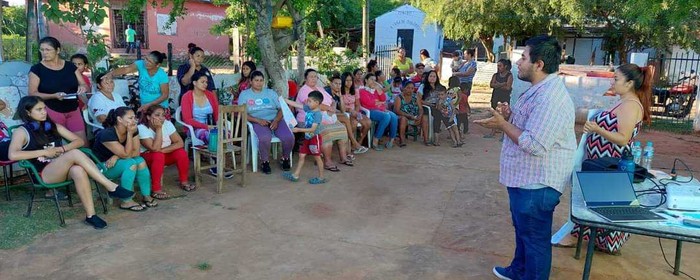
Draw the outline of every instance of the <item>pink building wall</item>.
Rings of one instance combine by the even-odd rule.
[[[178,56],[186,54],[188,42],[195,43],[207,53],[225,56],[229,56],[229,36],[214,36],[208,31],[212,26],[225,18],[226,6],[216,6],[208,3],[192,2],[185,2],[187,15],[176,19],[177,27],[175,35],[158,34],[157,14],[167,15],[171,8],[154,7],[147,5],[145,13],[146,36],[148,36],[148,48],[143,51],[157,50],[163,52],[167,52],[167,43],[173,43],[173,55]],[[58,24],[47,20],[48,35],[55,37],[64,45],[72,45],[78,50],[84,49],[84,43],[80,35],[80,29],[77,25],[70,23],[64,23]],[[112,47],[113,36],[111,19],[108,18],[98,29],[102,34],[107,35],[105,42],[108,46]],[[117,53],[124,52],[124,49],[118,49],[112,48],[111,51]],[[113,7],[119,6],[119,1],[112,1]],[[107,12],[111,16],[112,12]]]

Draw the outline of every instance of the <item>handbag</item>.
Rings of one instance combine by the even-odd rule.
[[[595,159],[587,159],[583,161],[582,166],[582,171],[618,171],[618,166],[619,158],[609,157],[602,157]],[[635,164],[634,178],[633,181],[635,183],[639,183],[643,182],[647,178],[653,178],[654,176],[649,173],[647,169],[641,166]]]

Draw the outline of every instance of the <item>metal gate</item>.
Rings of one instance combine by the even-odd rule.
[[[670,55],[666,55],[662,54],[657,57],[653,57],[649,59],[648,64],[656,66],[656,71],[652,91],[652,105],[653,125],[662,126],[670,126],[671,130],[683,133],[690,133],[693,131],[692,127],[693,119],[696,113],[696,100],[700,83],[697,71],[700,70],[700,54],[692,52],[675,52]]]
[[[380,45],[375,47],[374,53],[372,55],[377,61],[378,67],[385,75],[389,76],[389,71],[391,70],[393,61],[396,53],[398,49],[396,45]]]

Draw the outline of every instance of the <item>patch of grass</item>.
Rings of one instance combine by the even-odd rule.
[[[3,198],[0,202],[0,249],[4,250],[17,248],[30,243],[40,236],[47,233],[52,232],[61,228],[59,218],[53,202],[49,200],[37,199],[34,203],[31,217],[25,217],[28,203],[28,191],[13,190],[12,201],[7,201]],[[75,218],[77,214],[83,212],[82,208],[77,204],[73,208],[67,207],[67,202],[65,201],[60,203],[62,212],[66,220]],[[43,196],[44,190],[37,190],[37,197]],[[74,203],[76,203],[77,196],[74,196]]]
[[[196,268],[202,271],[206,271],[211,269],[212,266],[207,262],[206,261],[202,261],[196,264]]]
[[[664,119],[656,118],[652,120],[652,123],[650,129],[659,131],[663,131],[678,134],[693,134],[693,121],[691,120]]]

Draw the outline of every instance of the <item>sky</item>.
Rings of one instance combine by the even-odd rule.
[[[25,5],[25,1],[23,0],[5,0],[8,1],[10,6],[12,6]]]

